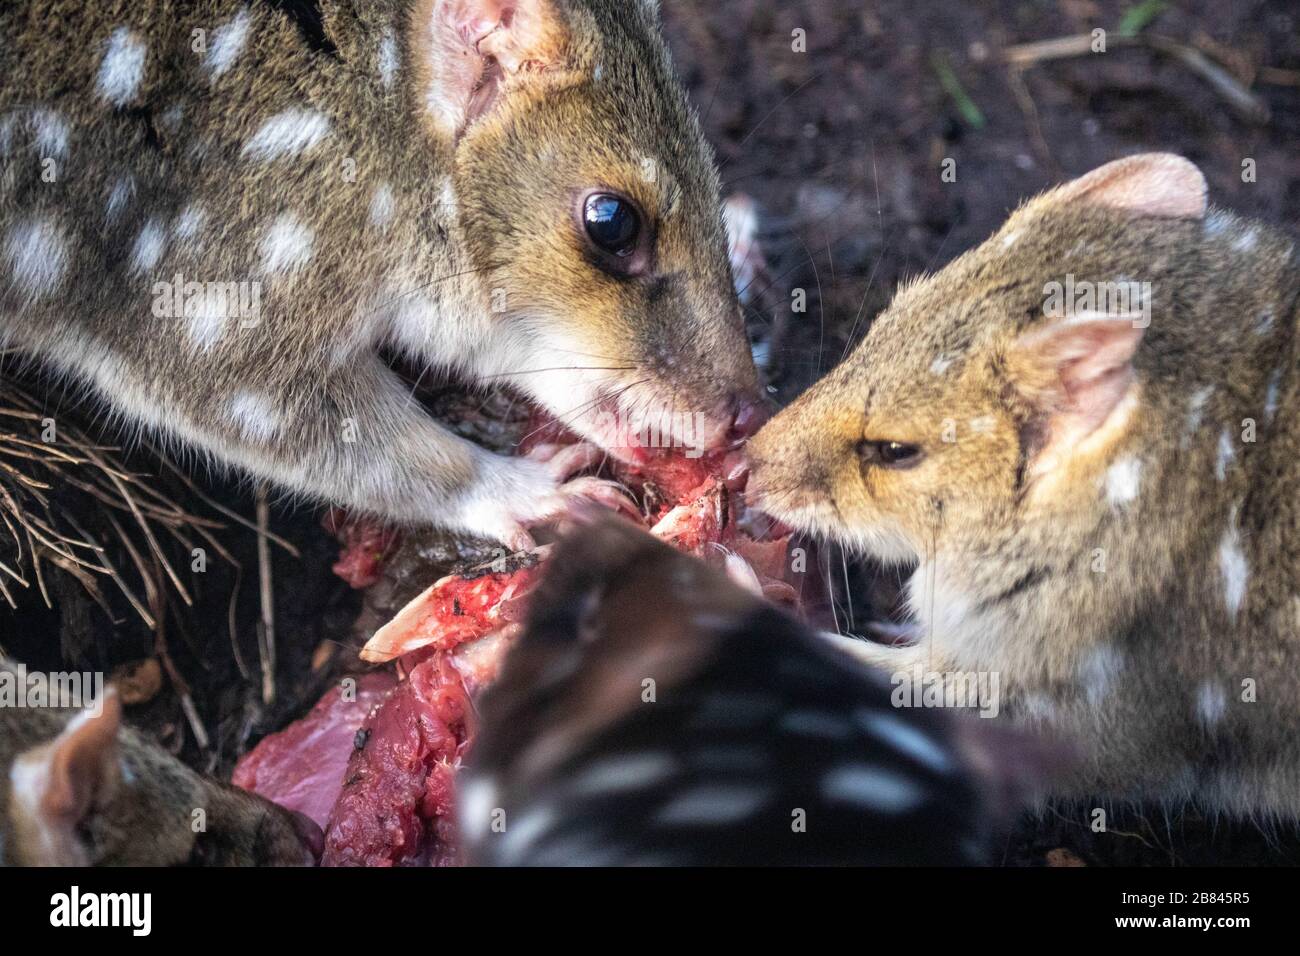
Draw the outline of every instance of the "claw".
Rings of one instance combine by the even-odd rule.
[[[537,547],[535,539],[524,527],[520,526],[505,535],[504,544],[511,552],[519,552],[532,551]]]
[[[624,487],[615,482],[591,477],[582,477],[569,482],[560,488],[560,494],[571,502],[575,499],[590,500],[640,520],[641,514],[635,502]]]
[[[583,471],[594,468],[602,462],[606,456],[605,452],[590,442],[580,442],[573,444],[548,443],[539,445],[530,451],[527,457],[536,462],[544,464],[557,481],[563,482]]]
[[[547,464],[558,481],[566,481],[579,473],[596,467],[604,460],[605,454],[600,448],[593,444],[585,442],[569,446],[556,452]]]

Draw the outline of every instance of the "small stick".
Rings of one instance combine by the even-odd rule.
[[[1167,37],[1150,34],[1134,36],[1107,35],[1107,47],[1142,47],[1170,57],[1198,76],[1220,95],[1239,116],[1250,122],[1262,124],[1268,122],[1271,114],[1267,104],[1230,73],[1214,62],[1198,49]],[[1048,61],[1092,54],[1094,41],[1090,33],[1010,46],[1003,51],[1003,60],[1012,67],[1024,68]]]
[[[276,647],[271,562],[270,558],[269,505],[265,485],[259,485],[256,496],[257,533],[261,612],[261,619],[259,631],[259,647],[262,671],[262,701],[268,707],[273,705],[275,698],[275,667]]]
[[[219,503],[204,493],[168,459],[155,449],[152,449],[163,465],[175,475],[187,488],[196,497],[205,504],[233,520],[237,523],[252,530],[259,530],[248,519]],[[300,552],[294,545],[285,539],[268,531],[267,537],[296,558],[301,558]]]

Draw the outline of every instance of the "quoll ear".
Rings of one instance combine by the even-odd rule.
[[[1202,219],[1207,210],[1207,185],[1203,175],[1195,165],[1183,157],[1168,153],[1146,153],[1115,160],[1043,196],[1043,203],[1053,206],[1082,202],[1092,203],[1139,216],[1163,218]]]
[[[120,753],[118,738],[121,725],[121,706],[115,690],[109,689],[102,699],[100,713],[88,710],[76,715],[55,739],[19,755],[11,772],[15,825],[25,850],[26,865],[87,865],[86,853],[76,829],[95,809],[111,800],[121,783]]]
[[[121,725],[121,705],[115,690],[109,688],[102,701],[101,712],[84,711],[73,718],[53,743],[45,792],[42,797],[42,809],[53,818],[71,822],[81,821],[94,806],[110,797],[120,781],[120,770],[118,736]]]
[[[1104,318],[1085,321],[1056,323],[1021,335],[1009,352],[1007,366],[1015,388],[1036,411],[1044,439],[1035,456],[1035,470],[1044,471],[1056,463],[1074,447],[1105,424],[1129,393],[1134,381],[1133,359],[1146,330],[1129,318]]]
[[[423,0],[414,8],[413,56],[435,125],[453,138],[459,138],[469,126],[494,108],[506,83],[520,75],[562,67],[569,44],[567,27],[551,0]]]

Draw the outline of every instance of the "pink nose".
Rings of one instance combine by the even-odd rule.
[[[744,441],[754,436],[770,417],[770,411],[765,403],[757,397],[742,397],[737,400],[736,409],[730,431],[730,437],[736,442]]]

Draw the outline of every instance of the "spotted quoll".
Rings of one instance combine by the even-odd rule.
[[[591,479],[567,480],[598,457],[619,417],[657,420],[674,441],[708,450],[728,445],[756,427],[756,375],[731,279],[715,166],[659,36],[656,0],[378,0],[372,3],[24,0],[0,6],[0,347],[90,384],[123,422],[149,428],[292,493],[407,522],[432,523],[525,546],[529,527],[584,497],[609,497],[615,490]],[[488,453],[429,419],[381,355],[479,383],[508,386],[556,415],[588,442],[510,459]]]
[[[471,861],[491,865],[703,865],[969,864],[988,862],[994,836],[1056,760],[1038,741],[967,714],[893,707],[893,691],[880,677],[723,573],[612,516],[561,541],[533,597],[525,630],[479,707],[481,721],[469,761],[459,780],[458,826]]]
[[[916,567],[907,585],[916,638],[906,646],[845,642],[864,658],[893,672],[999,673],[1005,713],[1077,743],[1082,761],[1061,790],[1120,799],[1198,800],[1210,809],[1243,814],[1300,816],[1300,277],[1292,237],[1207,205],[1207,183],[1193,163],[1165,153],[1119,160],[1028,202],[990,239],[934,275],[903,288],[850,358],[767,425],[751,445],[754,469],[750,489],[774,516],[886,560]]]
[[[76,709],[65,699],[40,700],[41,706],[13,706],[13,688],[27,686],[28,672],[0,656],[0,681],[8,686],[6,706],[0,707],[0,866],[312,866],[320,856],[325,838],[310,819],[235,787],[198,775],[160,745],[125,725],[117,692],[111,688],[84,710]]]

